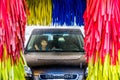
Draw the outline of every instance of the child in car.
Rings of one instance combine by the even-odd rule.
[[[40,47],[39,48],[37,44],[34,45],[36,46],[34,46],[36,50],[44,51],[48,51],[48,46],[47,48],[48,43],[46,39],[42,39],[40,43]]]

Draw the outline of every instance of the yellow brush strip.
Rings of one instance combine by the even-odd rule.
[[[27,24],[30,25],[50,25],[52,21],[52,4],[51,0],[27,0],[30,13],[29,17],[28,15],[27,18],[28,16]]]
[[[119,63],[120,57],[120,49],[118,52],[119,59],[116,63],[116,65],[112,65],[110,62],[110,57],[109,52],[107,55],[106,53],[105,59],[103,64],[100,62],[102,62],[100,58],[99,58],[97,62],[93,63],[93,59],[90,59],[88,63],[88,75],[87,80],[119,80],[120,78],[120,61]]]
[[[0,61],[0,80],[25,80],[25,76],[24,65],[28,65],[25,63],[24,56],[22,55],[22,51],[20,51],[20,55],[21,55],[19,58],[18,57],[16,61],[13,65],[12,58],[13,57],[9,57],[12,55],[8,54],[6,47],[6,45],[4,45],[3,48],[4,50],[2,58],[2,61]]]

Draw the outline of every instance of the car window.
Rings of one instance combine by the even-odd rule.
[[[33,31],[31,35],[27,45],[26,48],[27,51],[43,51],[41,50],[36,50],[35,45],[37,45],[39,49],[41,46],[41,42],[43,39],[47,41],[47,47],[46,45],[47,49],[43,52],[54,51],[60,51],[67,52],[76,51],[74,52],[84,51],[83,48],[83,43],[84,45],[83,40],[83,36],[81,32],[79,31],[81,30],[68,30],[62,29],[64,30],[55,30],[57,29],[50,30],[52,29],[45,30],[41,30],[37,29]]]

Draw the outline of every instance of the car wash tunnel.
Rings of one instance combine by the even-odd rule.
[[[0,0],[0,80],[120,80],[120,0]]]

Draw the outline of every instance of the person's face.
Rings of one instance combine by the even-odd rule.
[[[46,40],[42,40],[41,43],[42,47],[46,47],[47,45],[47,41]]]

